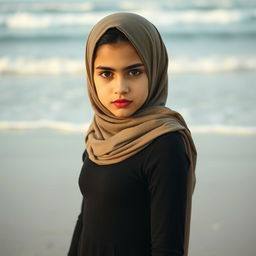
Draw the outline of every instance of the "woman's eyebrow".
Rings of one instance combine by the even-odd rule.
[[[137,64],[130,65],[122,69],[125,70],[123,71],[127,70],[143,66],[145,65],[141,63],[135,63]],[[98,69],[110,71],[115,71],[115,69],[110,67],[103,66],[99,65],[101,66],[97,66],[96,69]]]

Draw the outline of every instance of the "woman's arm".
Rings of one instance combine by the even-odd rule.
[[[161,136],[153,143],[151,152],[147,160],[147,172],[148,182],[151,198],[151,256],[179,256],[184,255],[184,238],[185,228],[187,181],[187,177],[189,166],[189,161],[186,154],[183,139],[180,133],[176,132],[172,132]]]

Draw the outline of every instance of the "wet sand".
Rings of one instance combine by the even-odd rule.
[[[84,147],[84,134],[63,133],[45,130],[33,130],[29,131],[0,131],[0,193],[1,205],[0,222],[1,226],[0,235],[0,255],[7,256],[66,256],[76,219],[80,211],[81,197],[77,182],[82,163],[81,159]],[[256,135],[250,135],[194,134],[194,139],[198,149],[197,184],[193,199],[193,204],[190,245],[190,256],[251,256],[255,255],[254,241],[256,236],[256,225],[254,219],[256,212],[254,192],[256,185]]]

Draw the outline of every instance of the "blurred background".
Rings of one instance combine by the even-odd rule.
[[[70,0],[36,1],[0,0],[0,188],[2,209],[0,215],[0,254],[4,256],[53,255],[65,255],[68,248],[76,218],[79,212],[81,196],[77,184],[77,180],[81,166],[81,156],[84,149],[84,135],[93,115],[87,96],[85,80],[84,47],[89,31],[98,20],[113,12],[135,12],[147,18],[159,29],[169,53],[169,92],[167,106],[180,112],[185,118],[195,137],[199,152],[198,173],[199,184],[195,196],[192,224],[191,256],[236,255],[255,255],[253,240],[256,234],[252,216],[256,215],[252,196],[255,185],[255,172],[256,98],[256,0],[158,0],[106,1],[94,0],[74,1]]]

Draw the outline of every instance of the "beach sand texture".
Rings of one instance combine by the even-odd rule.
[[[84,147],[84,136],[80,133],[63,133],[47,130],[34,130],[30,131],[0,131],[1,146],[0,153],[0,195],[1,201],[0,228],[0,255],[7,256],[57,256],[66,255],[70,242],[76,219],[80,211],[81,197],[77,182],[82,162],[81,158]],[[256,254],[254,242],[256,235],[256,226],[254,220],[256,213],[254,194],[254,190],[256,183],[256,154],[256,135],[195,134],[194,138],[198,149],[197,184],[193,199],[193,206],[191,230],[190,251],[190,256],[252,256]]]

